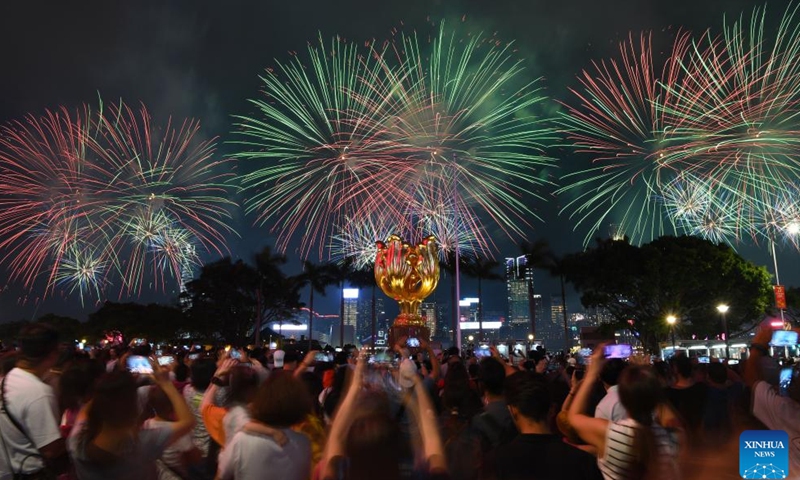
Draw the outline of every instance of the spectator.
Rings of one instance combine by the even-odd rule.
[[[619,400],[618,387],[617,385],[619,377],[626,365],[625,361],[617,358],[606,361],[600,374],[600,379],[605,390],[606,394],[597,406],[595,410],[594,417],[616,422],[627,418],[627,413]]]
[[[751,345],[750,354],[745,365],[744,376],[745,384],[751,388],[752,396],[752,414],[770,429],[786,431],[789,437],[789,445],[790,473],[796,475],[800,470],[800,409],[800,370],[798,366],[794,366],[792,380],[789,386],[787,396],[781,396],[776,388],[766,381],[765,365],[774,368],[774,360],[769,357],[769,345],[773,331],[768,319],[762,324]]]
[[[708,382],[707,399],[703,422],[703,430],[706,443],[710,446],[714,446],[726,441],[732,435],[733,427],[731,419],[734,414],[734,408],[743,393],[743,385],[736,374],[720,362],[715,362],[708,365]]]
[[[503,386],[506,375],[504,365],[497,359],[493,357],[489,357],[481,359],[479,374],[479,384],[481,388],[484,406],[483,412],[472,418],[471,431],[477,434],[481,440],[482,451],[487,452],[512,440],[518,433],[503,395]]]
[[[401,452],[406,446],[400,440],[397,418],[389,413],[391,409],[385,406],[365,409],[360,408],[360,393],[367,361],[365,355],[361,355],[354,371],[350,385],[333,422],[321,465],[322,479],[327,480],[340,479],[345,480],[366,479],[397,480],[401,478]],[[414,386],[405,397],[407,410],[411,410],[416,421],[414,428],[420,433],[421,449],[420,456],[423,460],[414,473],[414,478],[432,480],[449,478],[441,440],[437,426],[435,412],[419,376],[413,376]]]
[[[520,433],[512,442],[494,451],[493,460],[484,474],[484,478],[495,478],[499,480],[582,479],[601,479],[602,476],[593,456],[563,442],[559,436],[552,433],[549,426],[549,417],[551,409],[551,399],[548,386],[544,380],[530,372],[518,372],[508,377],[505,382],[505,399],[515,424]]]
[[[209,458],[209,450],[211,447],[211,440],[203,421],[200,406],[203,399],[203,395],[208,388],[216,368],[214,362],[209,359],[198,359],[191,364],[190,371],[190,384],[184,388],[183,395],[187,403],[195,418],[195,425],[192,436],[194,445],[198,448],[204,458]],[[214,467],[212,471],[217,470]]]
[[[92,402],[82,411],[68,441],[70,450],[79,478],[85,480],[132,479],[157,479],[156,460],[163,455],[166,448],[191,431],[194,425],[194,419],[187,405],[170,380],[168,374],[154,366],[153,378],[157,387],[162,389],[169,399],[175,412],[176,421],[154,429],[140,429],[136,381],[129,372],[118,371],[107,374],[98,382]]]
[[[234,479],[238,480],[257,479],[305,480],[310,477],[311,467],[311,444],[305,435],[292,431],[290,427],[304,420],[307,414],[311,411],[312,401],[302,382],[289,374],[277,374],[270,377],[258,390],[251,407],[252,421],[241,431],[235,434],[220,456],[219,478],[224,479]]]
[[[666,390],[666,396],[673,407],[678,413],[686,430],[688,442],[695,446],[700,445],[702,434],[701,430],[707,395],[707,384],[695,382],[691,360],[685,355],[679,354],[672,358],[672,367],[676,380],[672,386]]]
[[[119,349],[115,346],[108,349],[108,360],[106,363],[106,372],[111,372],[116,369],[117,364],[119,359]]]
[[[341,399],[344,395],[346,378],[349,368],[345,365],[336,367],[333,371],[333,375],[332,384],[321,392],[318,398],[323,412],[323,416],[325,423],[329,425],[333,420],[334,413]]]
[[[63,437],[68,437],[80,411],[86,403],[90,400],[94,384],[99,377],[105,372],[104,364],[89,359],[76,362],[70,365],[59,378],[59,405],[62,412],[60,427]]]
[[[663,426],[675,424],[675,414],[663,405],[663,392],[656,374],[650,366],[637,365],[627,367],[620,376],[618,386],[620,400],[629,415],[627,419],[617,422],[587,416],[583,412],[604,364],[603,346],[599,346],[593,354],[584,380],[580,386],[568,413],[568,420],[583,440],[597,449],[599,466],[606,480],[656,478],[660,480],[672,480],[680,478],[677,471],[678,448],[675,436]],[[653,421],[658,416],[660,423]]]
[[[63,439],[59,429],[59,410],[57,400],[52,388],[41,379],[55,364],[59,356],[57,332],[49,325],[34,323],[23,326],[19,340],[21,354],[14,368],[5,375],[0,383],[0,439],[3,451],[0,455],[0,480],[9,480],[13,478],[47,478],[48,470],[58,472],[66,471],[68,460]]]
[[[477,414],[481,413],[481,401],[479,396],[472,386],[467,369],[463,362],[451,362],[444,380],[441,398],[442,404],[441,424],[445,450],[447,454],[448,469],[454,478],[467,480],[477,475],[477,463],[481,450],[480,439],[470,431],[469,427],[472,420]]]
[[[259,385],[258,376],[252,368],[239,365],[238,360],[229,358],[222,361],[211,381],[211,385],[204,394],[201,409],[204,424],[211,438],[223,447],[250,419],[247,406],[254,396]],[[214,404],[218,386],[229,386],[227,407],[220,407]]]
[[[181,362],[176,363],[173,370],[174,378],[173,382],[177,389],[182,395],[185,388],[190,382],[189,376],[190,372],[189,367],[185,364]]]
[[[191,431],[178,439],[171,445],[166,448],[157,463],[158,475],[159,480],[180,480],[186,478],[192,478],[190,474],[193,466],[199,464],[202,460],[202,454],[198,448],[194,446]],[[171,401],[164,391],[159,388],[152,388],[149,393],[148,405],[155,415],[154,417],[146,420],[143,427],[147,429],[158,429],[162,427],[169,427],[175,414]]]

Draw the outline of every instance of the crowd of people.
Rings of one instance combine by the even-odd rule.
[[[733,366],[719,359],[705,365],[680,354],[666,362],[643,357],[606,358],[601,347],[584,361],[533,350],[526,361],[515,365],[492,348],[492,356],[477,358],[452,349],[440,353],[424,342],[411,350],[401,338],[390,355],[376,355],[347,348],[330,358],[292,348],[247,350],[233,347],[155,352],[147,342],[86,351],[61,344],[55,331],[45,324],[27,324],[14,347],[3,353],[0,373],[0,480],[33,479],[283,479],[287,480],[394,479],[649,479],[740,478],[736,454],[739,431],[757,429],[787,430],[790,440],[790,478],[800,478],[800,377],[779,393],[777,363],[769,354],[770,325],[765,323],[754,338],[747,361]]]

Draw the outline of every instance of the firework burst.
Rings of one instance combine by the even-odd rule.
[[[0,126],[0,232],[3,261],[10,269],[12,281],[19,281],[30,290],[38,280],[45,280],[47,293],[59,285],[82,296],[101,293],[107,285],[120,284],[120,294],[140,293],[145,275],[174,275],[153,245],[164,243],[167,232],[182,231],[194,246],[217,252],[224,247],[224,234],[231,231],[227,224],[231,189],[225,184],[232,174],[228,161],[213,161],[214,143],[198,139],[199,123],[189,120],[176,129],[169,120],[164,128],[154,126],[144,106],[137,112],[121,104],[93,111],[86,107],[73,113],[63,109]]]
[[[651,34],[643,34],[636,39],[631,35],[627,41],[620,44],[620,58],[614,60],[594,62],[592,69],[583,71],[579,79],[581,89],[571,89],[574,102],[567,102],[560,122],[571,149],[591,160],[590,168],[566,175],[563,180],[567,183],[557,192],[572,197],[562,211],[570,211],[570,218],[576,219],[576,228],[593,221],[585,238],[588,242],[610,217],[634,241],[665,233],[664,213],[656,199],[660,194],[659,186],[672,180],[677,172],[673,170],[664,170],[664,157],[676,147],[668,118],[662,106],[673,102],[674,95],[664,86],[675,84],[681,73],[681,61],[688,49],[690,38],[687,33],[677,33],[671,51],[661,68],[653,53]]]
[[[362,53],[357,46],[336,40],[331,45],[309,46],[309,64],[298,61],[281,65],[263,78],[266,98],[252,101],[263,118],[240,117],[240,143],[247,150],[237,156],[258,162],[255,171],[244,178],[244,188],[251,193],[247,211],[257,213],[260,222],[270,221],[278,234],[279,248],[285,249],[290,238],[302,234],[300,252],[307,255],[310,245],[319,243],[321,255],[329,235],[337,234],[337,225],[366,222],[378,214],[392,225],[406,225],[424,204],[418,193],[433,185],[452,184],[458,194],[456,223],[471,228],[480,214],[485,214],[507,232],[519,233],[529,217],[535,217],[522,197],[544,183],[541,169],[554,163],[541,152],[553,134],[534,111],[543,100],[538,81],[523,80],[521,62],[511,59],[511,49],[476,37],[463,45],[442,28],[430,46],[432,53],[427,55],[415,36],[401,36],[397,42],[379,46],[370,43]],[[469,243],[485,247],[484,229],[472,229]],[[440,229],[458,229],[437,221]]]

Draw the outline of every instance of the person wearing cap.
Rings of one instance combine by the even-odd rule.
[[[284,361],[286,352],[282,350],[277,350],[272,354],[273,360],[273,368],[277,370],[278,369],[284,369]]]

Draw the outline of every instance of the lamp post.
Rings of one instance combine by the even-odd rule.
[[[729,351],[729,344],[728,331],[726,317],[726,313],[730,307],[725,304],[721,304],[716,307],[718,312],[721,314],[723,331],[725,338],[726,360],[730,358]]]
[[[674,315],[670,315],[666,318],[667,322],[670,326],[671,331],[672,343],[673,351],[672,349],[672,354],[674,357],[676,353],[675,330],[675,324],[677,320],[677,319]]]

